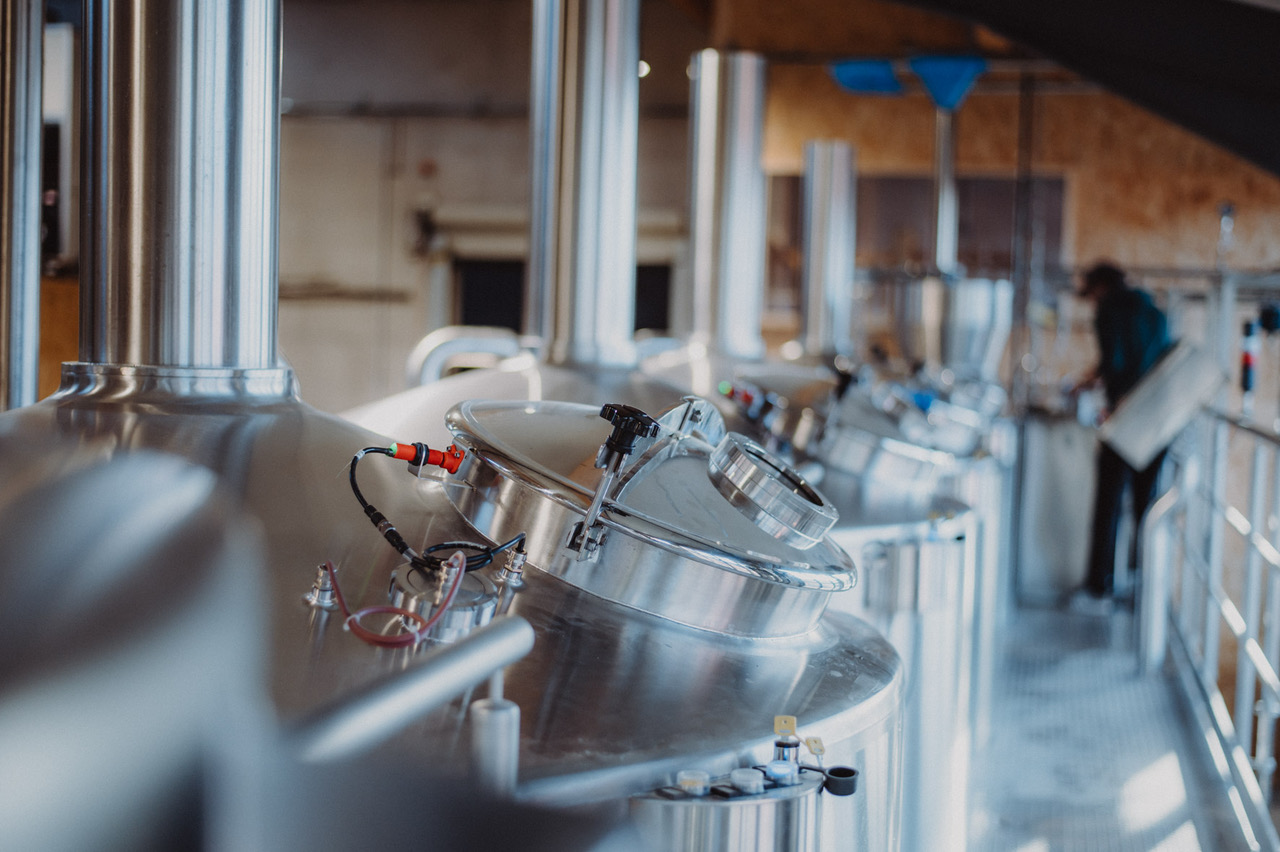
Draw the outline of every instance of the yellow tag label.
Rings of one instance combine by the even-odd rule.
[[[804,740],[806,746],[810,753],[819,757],[823,755],[825,750],[821,737],[809,737]]]
[[[788,715],[777,715],[775,718],[775,736],[782,736],[795,735],[797,730],[797,722],[796,717]]]

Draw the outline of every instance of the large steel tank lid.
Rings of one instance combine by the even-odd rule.
[[[908,490],[930,489],[939,477],[954,470],[961,463],[955,454],[927,446],[928,424],[922,420],[913,428],[880,407],[867,394],[851,391],[842,401],[815,454],[830,468],[868,477],[874,480],[895,483]]]
[[[856,580],[852,559],[826,536],[838,515],[828,500],[786,464],[740,434],[725,433],[717,411],[703,400],[691,400],[661,416],[655,435],[640,437],[598,505],[599,548],[575,547],[575,530],[590,520],[597,490],[609,473],[597,466],[613,428],[596,407],[570,403],[466,401],[453,408],[446,420],[457,441],[469,451],[449,497],[474,525],[494,539],[527,530],[530,562],[543,570],[597,595],[689,625],[743,635],[787,635],[810,629],[821,615],[829,593],[851,588]]]

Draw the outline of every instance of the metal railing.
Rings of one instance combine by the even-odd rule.
[[[1139,619],[1139,664],[1147,673],[1158,669],[1169,649],[1196,717],[1203,723],[1209,746],[1251,849],[1280,850],[1280,839],[1269,809],[1274,798],[1276,727],[1280,712],[1280,515],[1280,434],[1222,410],[1204,409],[1189,439],[1174,445],[1170,453],[1174,482],[1143,521],[1143,585]]]

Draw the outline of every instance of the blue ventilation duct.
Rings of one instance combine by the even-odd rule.
[[[903,87],[896,75],[891,61],[880,59],[852,59],[834,62],[829,69],[832,76],[839,85],[851,93],[860,94],[897,95],[902,93]]]
[[[988,69],[986,60],[976,56],[922,56],[909,59],[909,66],[916,75],[920,77],[936,106],[949,110],[957,109],[969,92],[977,78]]]

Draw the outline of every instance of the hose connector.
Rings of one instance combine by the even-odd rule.
[[[392,457],[408,462],[411,471],[415,472],[425,465],[438,467],[452,474],[456,473],[465,455],[463,450],[451,443],[444,451],[430,449],[425,443],[416,442],[411,444],[393,443],[388,449]]]

